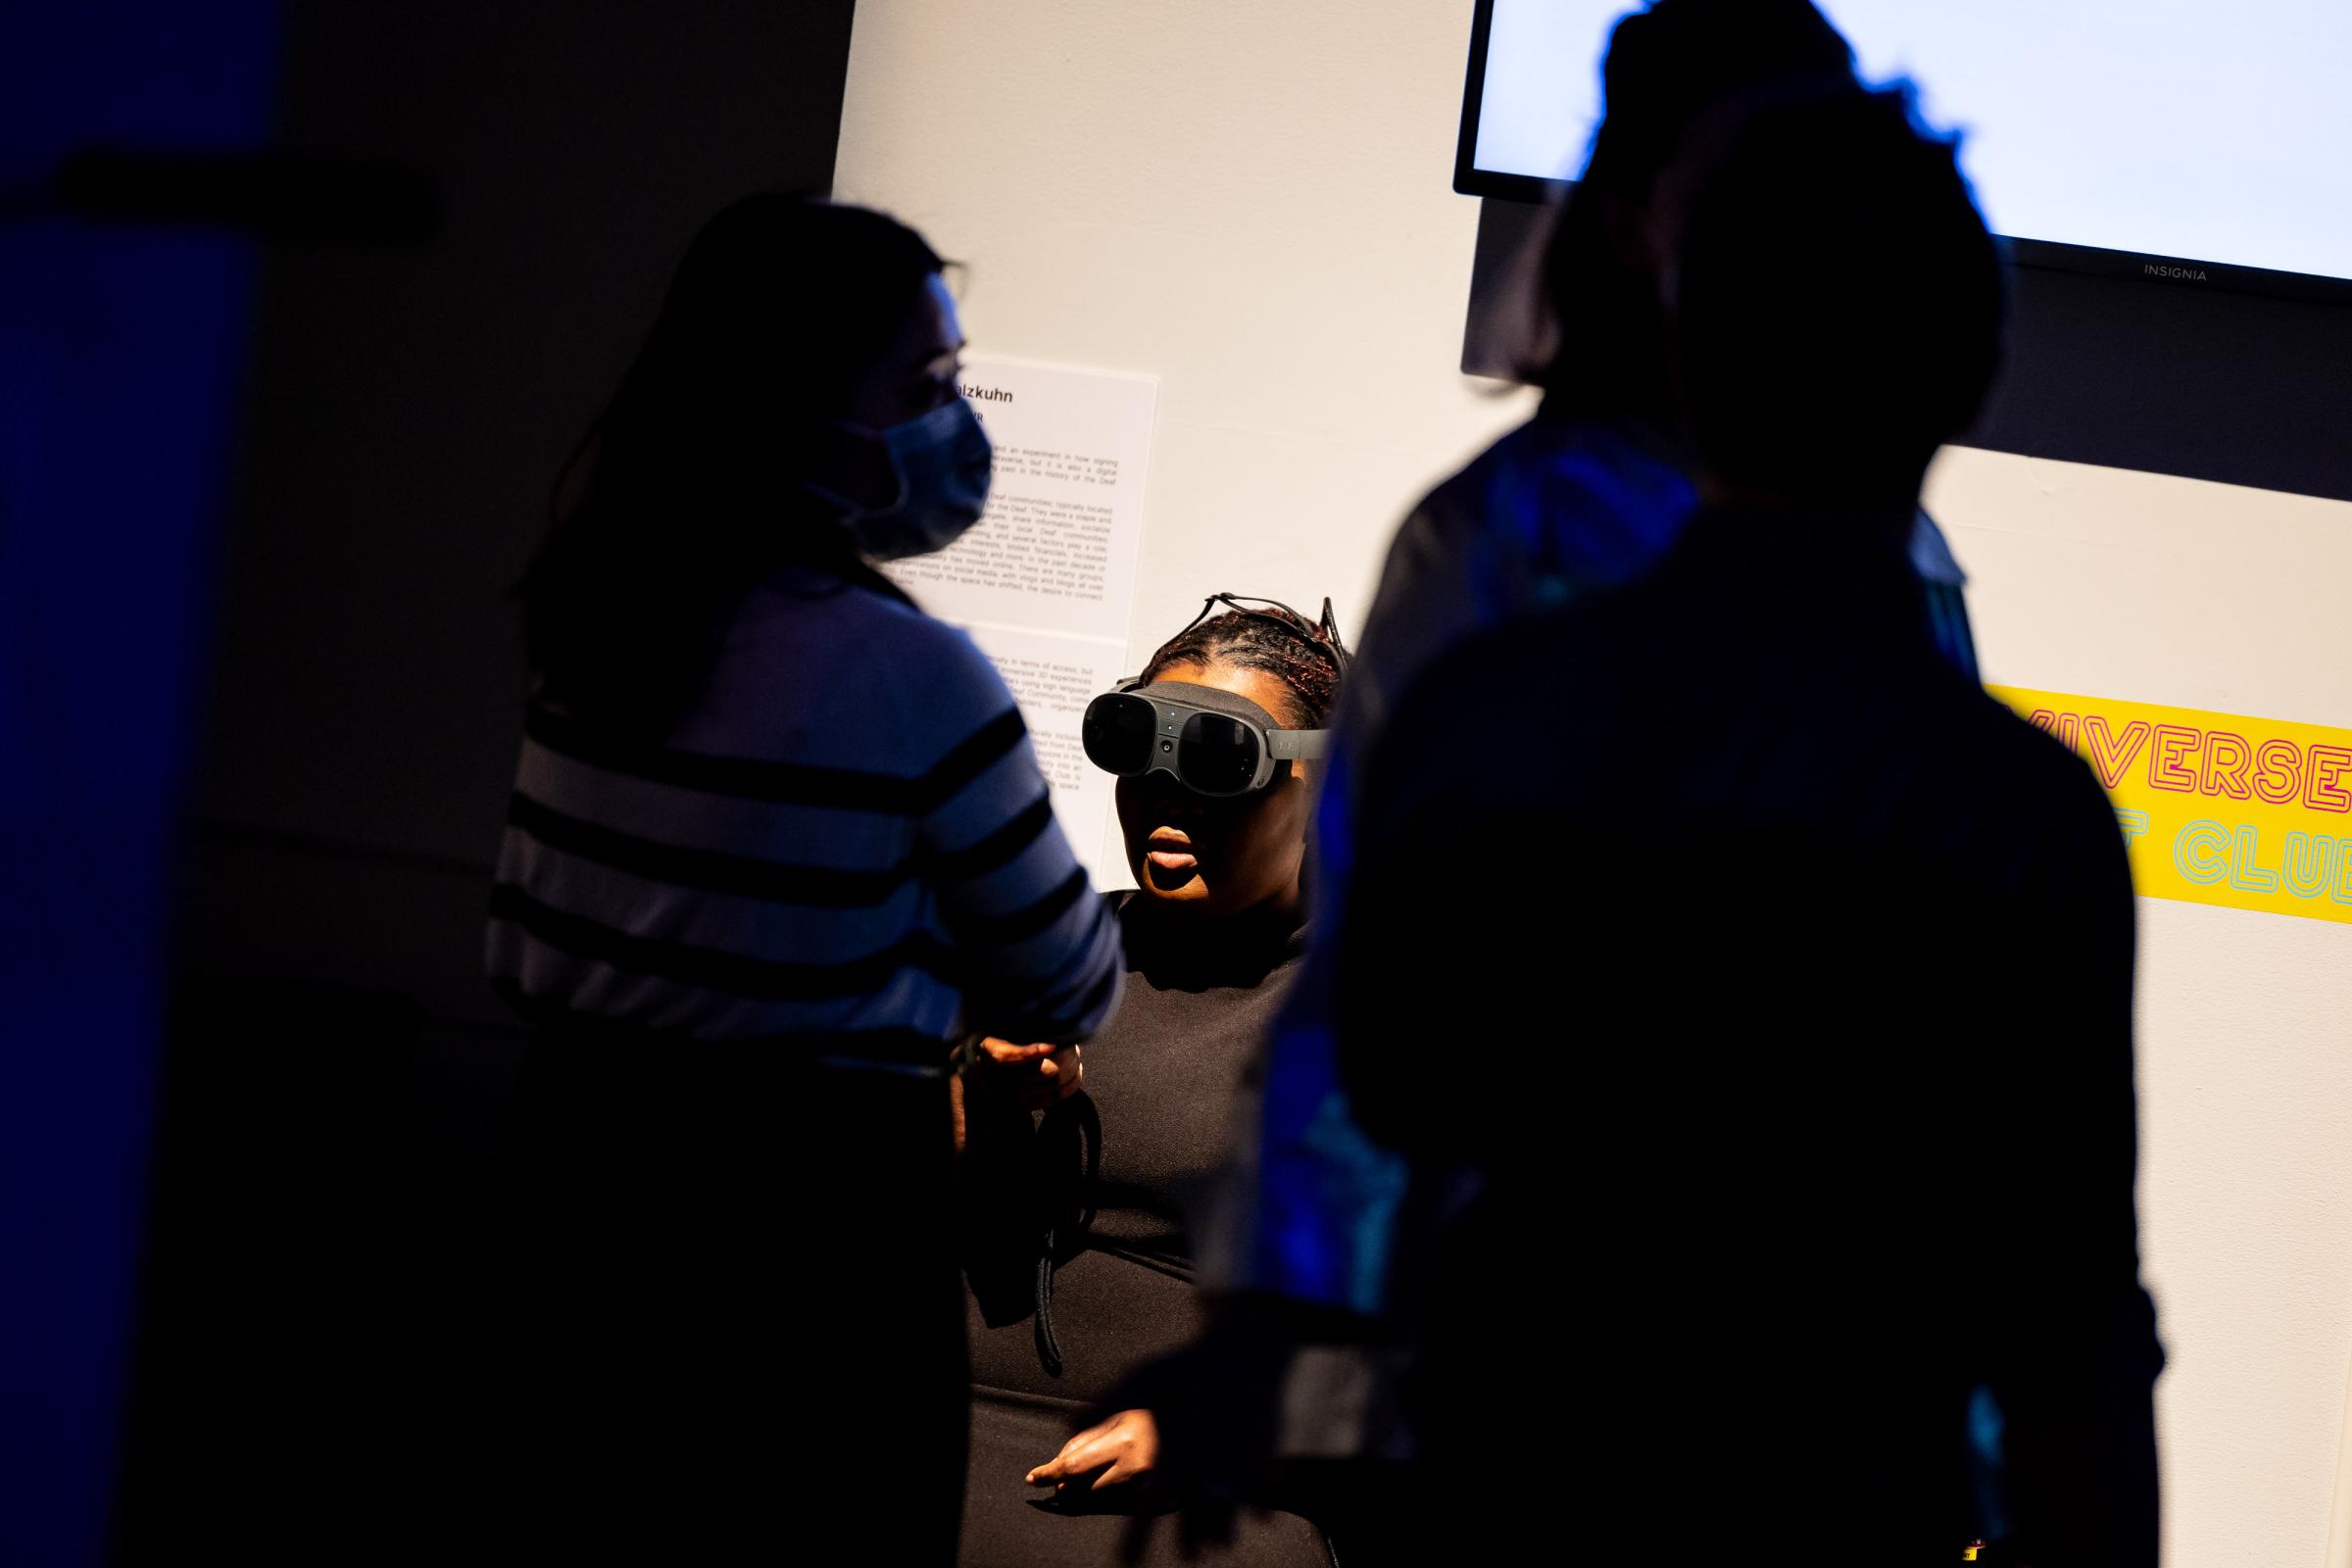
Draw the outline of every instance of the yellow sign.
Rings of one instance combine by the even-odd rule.
[[[2014,688],[1988,687],[1990,693],[2084,758],[2107,789],[2126,836],[2135,890],[2141,895],[2352,923],[2352,730]]]

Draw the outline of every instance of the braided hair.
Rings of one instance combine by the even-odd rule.
[[[1290,715],[1301,729],[1325,726],[1337,702],[1343,668],[1343,654],[1316,625],[1282,608],[1232,610],[1197,624],[1159,648],[1142,671],[1141,682],[1148,685],[1177,666],[1223,663],[1266,672],[1281,680],[1293,697],[1297,711]]]

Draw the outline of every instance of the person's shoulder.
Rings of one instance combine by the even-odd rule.
[[[2011,763],[2028,785],[2070,808],[2075,824],[2097,823],[2105,836],[2112,836],[2116,829],[2113,802],[2088,760],[2047,730],[2034,724],[1989,693],[1982,693],[1982,704],[1992,710],[1992,721],[2004,737]]]
[[[1014,709],[1015,700],[999,668],[967,631],[908,605],[890,603],[878,622],[878,639],[871,652],[887,682],[899,693],[909,711],[936,714],[952,728],[959,720],[971,726]]]
[[[1995,776],[2014,787],[2081,797],[2087,788],[2100,802],[2106,799],[2087,760],[2044,727],[2034,724],[1977,681],[1953,669],[1946,684],[1954,690],[1946,697],[1959,720],[1956,737],[1979,754],[1979,767],[1996,770]]]
[[[1498,495],[1537,488],[1564,500],[1613,498],[1629,483],[1679,491],[1689,488],[1678,471],[1623,431],[1607,423],[1538,414],[1505,431],[1423,496],[1415,510],[1444,517],[1475,518],[1491,514]]]
[[[1486,524],[1485,498],[1492,474],[1511,461],[1510,454],[1525,441],[1526,426],[1521,424],[1501,436],[1460,467],[1421,494],[1397,524],[1390,540],[1381,590],[1386,595],[1400,578],[1426,584],[1433,572],[1443,577],[1467,557]]]
[[[2125,863],[2123,841],[2112,799],[2085,758],[1983,688],[1954,672],[1965,693],[1952,699],[1945,720],[1923,712],[1922,721],[1943,736],[1948,750],[1941,773],[1957,804],[2002,831],[2006,859],[2074,867],[2095,864],[2110,872]]]
[[[1016,710],[1015,701],[999,669],[967,632],[878,587],[834,576],[829,582],[793,578],[762,584],[747,602],[737,629],[744,662],[775,673],[796,688],[805,689],[813,672],[831,697],[827,706],[867,727],[887,723],[901,743],[920,753],[938,750]]]
[[[840,660],[837,674],[858,663],[896,681],[926,682],[981,678],[984,684],[996,681],[995,667],[963,629],[933,616],[912,601],[873,584],[810,569],[778,576],[760,584],[748,599],[740,625],[753,637],[777,634],[832,647]]]
[[[1531,663],[1542,665],[1556,652],[1589,640],[1597,624],[1611,618],[1614,608],[1631,589],[1616,593],[1598,594],[1526,612],[1477,629],[1464,637],[1432,669],[1496,676]]]
[[[1493,473],[1523,460],[1538,438],[1538,420],[1530,419],[1508,428],[1422,496],[1415,510],[1451,509],[1474,502]]]
[[[753,585],[744,598],[738,623],[752,630],[775,626],[912,628],[933,620],[908,599],[888,591],[884,583],[818,565],[785,565]]]
[[[1408,518],[1401,538],[1423,551],[1464,557],[1480,551],[1497,551],[1505,558],[1547,564],[1547,570],[1577,582],[1603,584],[1626,580],[1655,562],[1671,544],[1696,502],[1689,479],[1669,457],[1632,432],[1611,423],[1540,414],[1505,434],[1425,497]]]
[[[1922,508],[1916,512],[1908,548],[1908,557],[1913,567],[1924,582],[1958,589],[1966,588],[1968,577],[1953,553],[1948,539],[1940,525]]]

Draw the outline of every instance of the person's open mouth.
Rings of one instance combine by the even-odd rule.
[[[1174,828],[1163,826],[1154,829],[1147,838],[1147,860],[1156,868],[1168,871],[1192,870],[1198,866],[1198,860],[1193,842],[1188,835]]]

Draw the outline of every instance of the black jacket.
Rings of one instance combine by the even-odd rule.
[[[1438,1475],[1528,1442],[1547,1453],[1572,1510],[1592,1521],[1673,1518],[1680,1561],[1735,1560],[1770,1539],[1812,1543],[1815,1561],[1943,1562],[1990,1521],[2068,1538],[2063,1514],[2092,1493],[2146,1494],[2101,1529],[2153,1532],[2148,1390],[2162,1359],[2136,1263],[2132,1014],[2133,907],[2121,834],[2088,768],[2002,708],[1936,651],[1894,519],[1702,514],[1649,578],[1571,608],[1481,635],[1438,662],[1405,697],[1367,760],[1340,986],[1341,1069],[1367,1131],[1414,1157],[1417,1179],[1474,1193],[1416,1300],[1427,1356],[1419,1412]],[[2027,1451],[2050,1432],[2089,1433],[2083,1452],[2122,1471],[2077,1486],[2012,1451],[2007,1501],[1987,1496],[1970,1416],[2000,1408]]]

